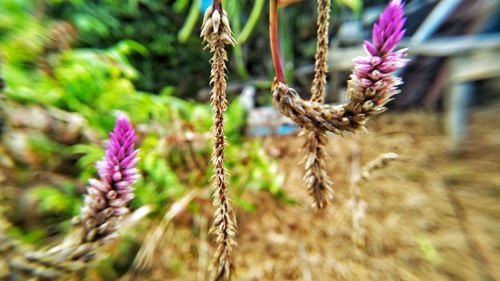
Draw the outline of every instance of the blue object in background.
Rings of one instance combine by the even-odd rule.
[[[299,128],[297,125],[291,124],[284,124],[277,128],[277,132],[275,132],[279,135],[288,135],[293,133]]]
[[[202,0],[200,6],[200,7],[202,14],[205,14],[205,12],[212,3],[212,0]]]

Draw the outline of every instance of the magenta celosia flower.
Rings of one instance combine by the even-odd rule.
[[[351,76],[352,80],[356,85],[358,90],[365,93],[368,90],[374,93],[382,93],[379,99],[373,99],[379,104],[385,102],[388,98],[396,93],[395,86],[401,83],[399,79],[390,75],[393,72],[406,65],[407,61],[406,56],[407,49],[395,51],[405,32],[403,26],[406,20],[401,0],[392,0],[380,16],[378,22],[374,24],[372,38],[371,42],[365,40],[364,47],[369,57],[359,57],[355,59],[355,67]]]
[[[117,226],[117,220],[129,211],[126,205],[134,196],[132,186],[139,177],[138,171],[135,167],[138,160],[137,156],[138,150],[134,149],[136,138],[136,134],[129,120],[124,114],[120,114],[117,119],[114,130],[110,134],[110,138],[104,158],[96,163],[100,179],[90,179],[87,188],[87,193],[81,213],[81,217],[85,230],[84,240],[89,241],[95,241],[106,237],[114,232]]]
[[[110,138],[104,159],[97,163],[98,172],[102,180],[110,185],[118,194],[120,199],[127,203],[133,198],[132,190],[132,185],[138,178],[138,173],[135,167],[138,160],[137,155],[138,151],[134,149],[136,138],[135,132],[129,120],[124,114],[120,114],[117,119],[114,131],[110,133]]]

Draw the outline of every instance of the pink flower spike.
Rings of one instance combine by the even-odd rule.
[[[397,85],[399,85],[401,80],[391,74],[403,67],[407,64],[408,60],[406,56],[407,49],[397,50],[395,49],[405,34],[404,25],[406,21],[403,2],[399,0],[391,0],[387,6],[381,14],[377,22],[373,25],[372,40],[363,42],[364,47],[367,57],[358,57],[354,60],[355,64],[351,76],[351,82],[354,89],[363,93],[368,97],[375,96],[374,101],[377,105],[381,106],[390,100],[390,97],[398,93]]]
[[[125,114],[119,114],[117,118],[114,130],[109,134],[110,138],[105,154],[104,158],[96,163],[99,179],[92,179],[87,186],[87,194],[84,201],[84,205],[81,210],[81,218],[84,225],[92,226],[100,230],[99,235],[91,236],[84,235],[84,239],[93,239],[93,241],[110,238],[118,226],[118,222],[121,216],[128,213],[127,203],[134,198],[132,185],[136,182],[139,177],[138,171],[135,167],[137,160],[137,151],[135,148],[136,134],[129,120]],[[94,225],[98,216],[102,216],[110,212],[105,221],[99,219],[100,225]],[[85,230],[90,232],[92,229],[88,227]],[[107,225],[104,229],[98,228]]]

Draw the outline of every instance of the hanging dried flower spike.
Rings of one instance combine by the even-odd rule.
[[[236,220],[228,198],[227,189],[228,185],[226,177],[227,173],[224,166],[224,149],[225,145],[224,126],[224,113],[227,109],[226,88],[226,81],[225,76],[227,56],[225,49],[225,45],[234,45],[235,43],[229,24],[228,18],[226,13],[222,8],[220,1],[213,1],[212,6],[209,7],[205,13],[201,35],[213,55],[211,59],[211,77],[210,84],[212,85],[211,100],[214,111],[212,134],[213,134],[213,150],[212,159],[214,170],[213,183],[215,191],[213,197],[213,203],[216,208],[213,225],[211,231],[215,234],[217,247],[211,271],[211,280],[230,280],[233,270],[233,249],[236,244],[234,237],[236,233]]]
[[[306,152],[305,161],[305,173],[303,179],[308,189],[309,193],[313,198],[313,207],[317,209],[321,209],[325,208],[330,200],[333,199],[333,191],[331,187],[331,181],[326,171],[326,165],[325,161],[328,156],[325,148],[328,143],[328,138],[324,130],[312,130],[304,129],[303,133],[307,136],[303,148]],[[317,41],[315,59],[315,73],[311,89],[311,101],[319,103],[324,103],[326,92],[326,77],[328,70],[328,53],[329,49],[328,42],[328,35],[330,12],[330,0],[318,0],[317,15]]]

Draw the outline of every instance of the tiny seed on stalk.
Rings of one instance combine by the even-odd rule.
[[[226,44],[233,45],[236,43],[232,37],[226,33],[222,33],[222,35],[221,33],[222,39]]]
[[[336,111],[335,115],[339,118],[341,117],[345,114],[345,110],[344,108],[340,108]]]
[[[366,97],[369,97],[370,98],[375,96],[376,92],[376,90],[374,88],[370,87],[371,88],[367,88],[367,90],[365,92]]]
[[[221,19],[220,13],[216,10],[213,13],[211,18],[213,23],[213,27],[214,33],[218,33],[220,25]]]
[[[207,35],[208,35],[208,33],[212,28],[212,24],[213,26],[211,18],[210,18],[206,20],[201,32],[201,36],[204,37]]]
[[[367,111],[372,109],[374,105],[373,101],[369,100],[365,102],[362,107],[364,111]]]
[[[229,30],[230,33],[231,31],[231,30],[228,18],[227,16],[223,16],[222,18],[222,22],[223,26]]]
[[[334,114],[332,110],[327,110],[323,112],[323,117],[324,115],[325,119],[332,119],[333,115]]]
[[[118,195],[116,191],[112,190],[110,191],[106,194],[106,196],[108,199],[109,200],[113,200],[118,197],[116,196]]]
[[[211,4],[207,9],[204,15],[203,22],[206,22],[209,18],[211,15],[213,11],[213,7]]]

